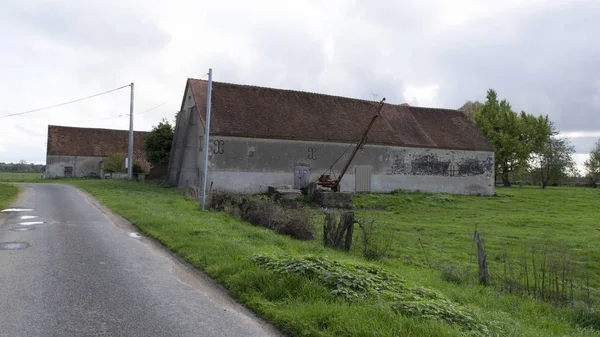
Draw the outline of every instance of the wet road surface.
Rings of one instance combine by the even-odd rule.
[[[42,184],[22,185],[25,191],[14,206],[30,210],[4,212],[0,222],[0,336],[237,336],[278,336],[277,332],[228,297],[208,280],[177,261],[151,241],[134,233],[135,229],[113,215],[82,192],[66,185]]]

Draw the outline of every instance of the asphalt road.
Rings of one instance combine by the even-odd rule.
[[[84,193],[72,187],[55,184],[24,185],[25,192],[14,206],[32,210],[6,213],[0,223],[0,248],[0,336],[181,336],[278,336],[277,331],[231,299],[209,280],[176,260],[151,240],[132,234],[135,229],[108,211]],[[37,218],[22,219],[23,215]]]

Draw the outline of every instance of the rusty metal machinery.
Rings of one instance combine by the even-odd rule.
[[[361,137],[339,175],[340,176],[336,178],[333,174],[333,167],[339,160],[347,150],[332,164],[328,170],[324,173],[315,181],[313,183],[317,185],[322,187],[329,188],[333,191],[337,192],[339,189],[340,183],[344,175],[348,169],[359,149],[365,144],[367,140],[367,136],[370,130],[378,117],[382,117],[380,113],[384,105],[385,99],[384,97],[380,102],[376,112]],[[331,175],[326,173],[331,172]]]

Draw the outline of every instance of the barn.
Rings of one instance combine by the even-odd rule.
[[[103,176],[103,162],[111,153],[128,153],[129,131],[109,129],[73,127],[49,125],[48,130],[45,178]],[[138,162],[148,172],[150,165],[145,159],[143,147],[144,140],[148,132],[134,131],[134,149],[133,156],[134,162]]]
[[[213,82],[211,102],[211,124],[208,153],[208,185],[213,188],[246,193],[265,193],[270,185],[291,185],[301,187],[316,179],[330,168],[339,173],[378,108],[378,102],[314,93],[217,82]],[[469,118],[457,110],[409,106],[405,104],[385,104],[368,135],[367,142],[358,152],[340,185],[341,191],[358,192],[386,192],[400,190],[489,195],[494,193],[494,150]],[[188,78],[180,110],[177,115],[175,130],[168,168],[168,183],[181,188],[201,185],[203,171],[203,144],[208,81]]]

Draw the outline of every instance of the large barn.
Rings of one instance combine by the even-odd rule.
[[[266,192],[269,185],[291,185],[301,187],[315,180],[336,162],[334,172],[340,172],[351,152],[377,110],[378,102],[313,93],[217,82],[213,82],[208,163],[208,184],[211,188],[250,193]],[[387,192],[400,189],[459,194],[493,195],[494,181],[494,153],[492,148],[470,119],[456,110],[385,104],[368,135],[367,144],[360,149],[340,185],[342,191],[361,192]],[[180,111],[177,116],[175,132],[168,170],[168,183],[181,188],[201,185],[203,165],[203,143],[208,81],[188,78]]]
[[[46,164],[45,178],[103,176],[103,161],[112,153],[128,153],[129,131],[123,130],[71,127],[48,125],[48,132]],[[138,162],[148,172],[150,165],[145,159],[145,154],[143,148],[144,140],[148,132],[134,131],[134,149],[133,156],[134,162]]]

